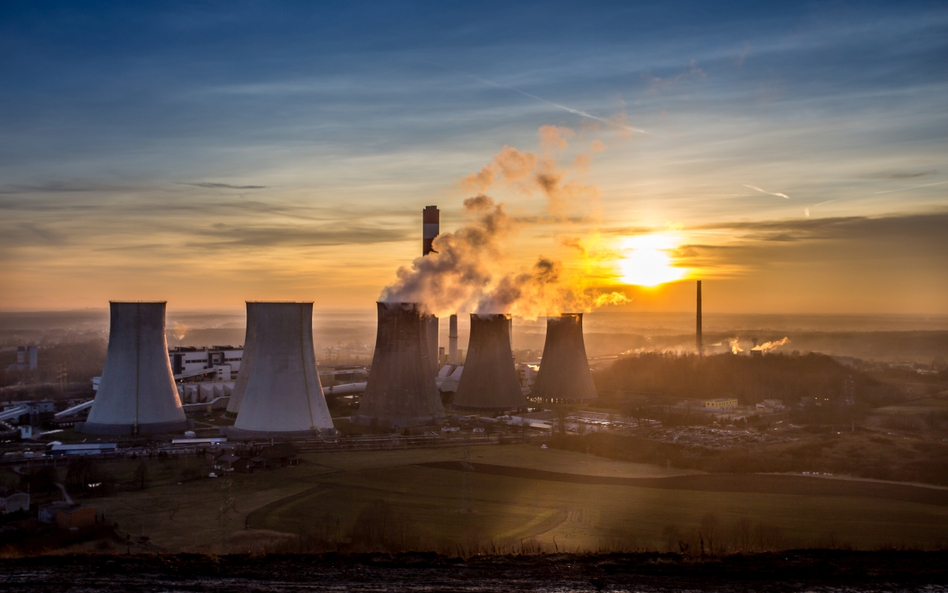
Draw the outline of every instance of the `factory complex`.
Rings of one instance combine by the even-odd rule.
[[[168,435],[165,440],[184,435],[191,439],[270,440],[320,440],[376,434],[439,435],[460,428],[445,425],[449,418],[479,417],[498,425],[515,424],[522,434],[526,429],[548,430],[549,426],[523,415],[544,412],[530,407],[585,404],[598,398],[585,352],[581,312],[548,317],[544,355],[538,364],[515,365],[511,345],[512,317],[507,313],[471,314],[471,331],[467,351],[458,348],[457,315],[450,315],[447,352],[438,346],[440,322],[423,303],[378,301],[377,335],[371,367],[318,370],[314,347],[312,302],[246,302],[246,335],[241,346],[177,347],[169,350],[166,334],[166,302],[111,302],[108,348],[102,376],[94,379],[95,398],[54,414],[54,422],[81,435],[124,437]],[[438,208],[429,205],[423,212],[423,255],[430,254],[439,223]]]

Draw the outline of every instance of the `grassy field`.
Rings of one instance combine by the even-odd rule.
[[[944,547],[948,541],[948,507],[852,496],[719,492],[560,482],[532,478],[526,470],[522,476],[497,475],[424,467],[417,464],[463,459],[462,449],[306,454],[301,465],[253,475],[227,474],[224,478],[165,484],[90,501],[132,536],[147,535],[152,550],[205,552],[279,550],[419,548],[449,552],[670,549],[695,551],[713,546],[716,552],[805,546],[900,547]],[[613,478],[660,478],[669,473],[666,468],[601,459],[593,456],[526,445],[471,447],[468,457],[471,462]]]

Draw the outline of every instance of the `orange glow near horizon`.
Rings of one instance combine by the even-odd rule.
[[[669,252],[679,246],[681,242],[679,237],[663,233],[635,236],[623,239],[620,248],[625,257],[617,263],[621,273],[620,280],[626,284],[647,287],[652,287],[679,280],[685,277],[688,271],[684,268],[676,267],[673,258]]]

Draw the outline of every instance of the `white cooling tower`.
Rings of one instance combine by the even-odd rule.
[[[148,434],[182,431],[189,427],[178,394],[169,360],[165,331],[166,302],[110,302],[110,330],[106,361],[99,387],[86,422],[77,424],[76,431],[89,434],[117,435]]]
[[[312,331],[313,303],[273,302],[247,302],[247,340],[244,353],[250,352],[250,357],[243,359],[232,399],[237,399],[239,408],[234,427],[227,433],[235,437],[272,436],[326,432],[333,431],[333,425],[318,377]]]

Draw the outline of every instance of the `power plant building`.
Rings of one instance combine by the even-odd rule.
[[[358,425],[386,428],[419,426],[438,422],[445,414],[432,370],[425,315],[417,303],[396,303],[378,302],[378,326],[374,356],[365,391],[361,399],[358,414],[352,417],[351,422]]]
[[[318,377],[312,331],[313,303],[277,302],[247,302],[247,325],[244,358],[229,404],[236,404],[237,417],[234,426],[227,434],[236,437],[275,436],[333,431],[333,424]]]
[[[581,313],[572,313],[548,318],[546,339],[539,369],[531,396],[543,403],[579,403],[596,399],[598,395],[590,371],[584,343]]]
[[[166,302],[110,302],[110,331],[106,362],[99,386],[86,422],[76,424],[76,430],[83,433],[120,435],[149,434],[183,431],[188,425],[176,388],[168,355],[165,327]]]
[[[526,401],[521,388],[514,362],[511,348],[509,325],[511,316],[503,314],[472,314],[468,353],[464,369],[461,375],[453,402],[453,407],[462,410],[485,411],[503,411],[526,407]]]

